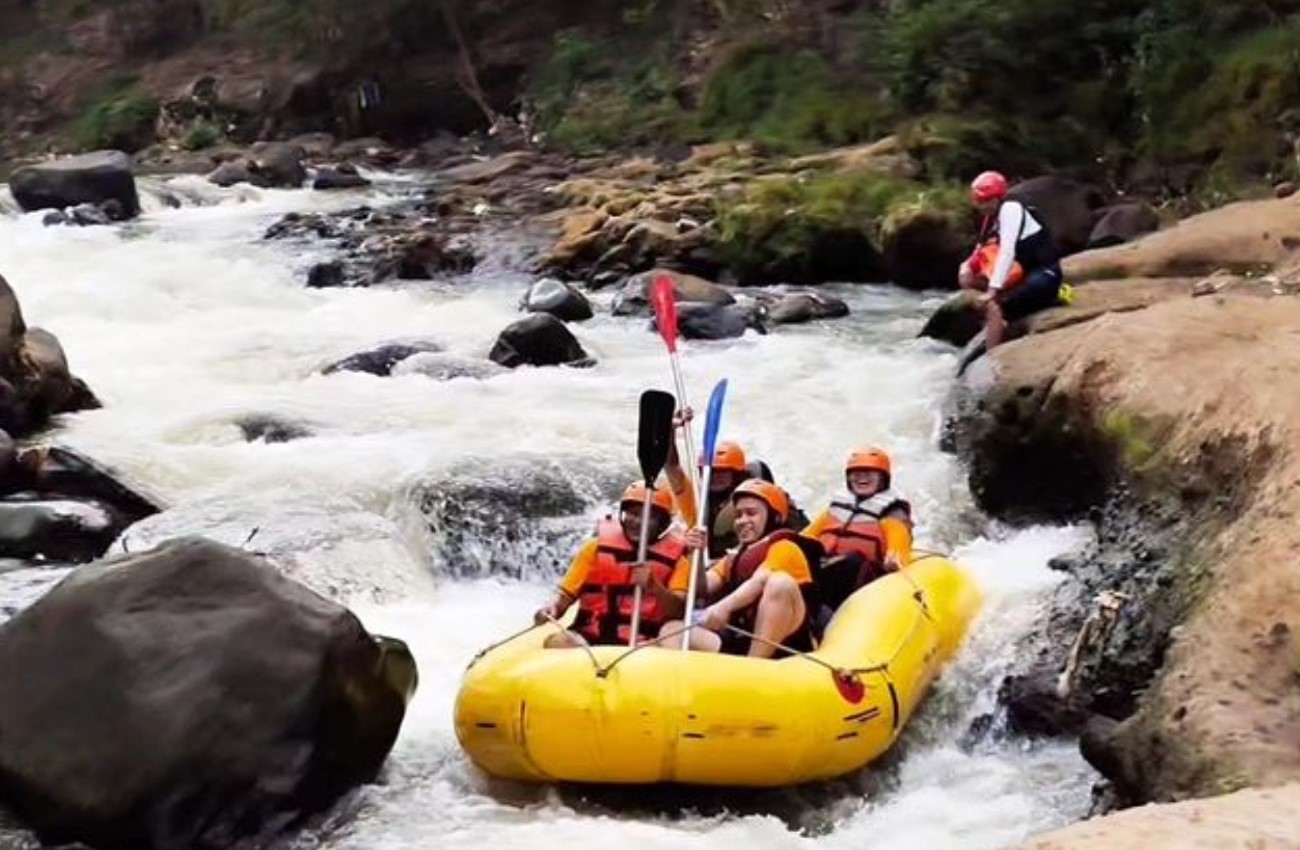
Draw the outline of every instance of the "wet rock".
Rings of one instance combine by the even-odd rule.
[[[270,842],[311,814],[324,811],[352,787],[374,779],[395,741],[418,678],[413,658],[402,642],[371,636],[352,613],[285,578],[266,560],[202,538],[182,538],[143,553],[83,567],[0,628],[0,669],[23,686],[0,688],[0,774],[5,775],[5,799],[45,842],[147,850]]]
[[[438,352],[442,350],[438,344],[428,341],[419,341],[411,343],[387,343],[370,350],[351,355],[328,365],[322,369],[322,374],[331,374],[342,371],[362,372],[378,376],[389,376],[397,364],[414,355],[427,352]]]
[[[313,431],[304,423],[281,418],[271,414],[250,414],[237,419],[234,423],[240,430],[245,440],[249,442],[261,441],[268,444],[283,443],[310,437]]]
[[[0,428],[16,437],[26,436],[45,426],[54,415],[99,407],[99,403],[87,386],[70,373],[65,353],[56,337],[43,329],[26,327],[16,293],[0,275]]]
[[[362,206],[332,214],[288,214],[270,226],[263,237],[268,239],[323,240],[337,249],[342,256],[312,267],[308,274],[308,286],[366,286],[394,279],[425,280],[466,273],[478,264],[478,253],[473,243],[461,235],[444,232],[440,223],[411,208],[379,211]]]
[[[79,500],[44,497],[33,494],[18,494],[0,498],[0,557],[24,560],[42,559],[62,563],[85,563],[102,556],[125,526],[109,507],[92,500]]]
[[[506,368],[489,361],[472,359],[459,355],[444,353],[418,353],[404,359],[394,366],[392,374],[396,376],[409,374],[420,375],[436,380],[450,380],[459,378],[478,379],[486,379],[507,372]]]
[[[766,334],[765,311],[760,305],[726,305],[695,303],[678,304],[678,330],[683,339],[716,340],[742,337],[747,330],[753,329],[761,334]],[[652,319],[652,329],[657,323]]]
[[[258,143],[252,146],[251,168],[264,179],[268,186],[286,188],[301,188],[307,179],[307,174],[304,162],[306,154],[302,148],[292,144],[280,142]]]
[[[654,280],[661,276],[668,276],[672,281],[675,300],[679,303],[698,303],[720,305],[730,305],[735,303],[735,298],[727,289],[711,281],[696,276],[661,268],[656,268],[630,277],[613,299],[612,311],[615,316],[639,316],[648,317],[654,315],[648,297]]]
[[[1087,247],[1098,211],[1104,207],[1105,199],[1101,191],[1095,187],[1067,178],[1054,175],[1046,175],[1026,180],[1012,187],[1008,196],[1034,208],[1043,222],[1048,226],[1062,255],[1075,253]]]
[[[310,288],[328,288],[344,286],[347,282],[343,263],[337,260],[315,263],[309,270],[306,285]]]
[[[1030,737],[1076,736],[1081,732],[1089,716],[1087,709],[1078,699],[1063,699],[1058,693],[1052,676],[1015,675],[1007,677],[999,687],[998,702],[1006,708],[1008,730],[1014,734]]]
[[[811,292],[795,292],[783,296],[766,307],[768,320],[774,324],[798,324],[813,321],[845,317],[849,315],[849,308],[845,301],[823,293]]]
[[[263,188],[271,186],[269,180],[263,175],[256,171],[250,162],[242,159],[224,162],[217,166],[207,177],[208,181],[222,188],[228,188],[243,183]]]
[[[593,465],[583,458],[498,457],[467,461],[418,485],[411,496],[427,523],[435,572],[458,577],[499,576],[550,579],[560,577],[580,542],[595,528],[591,506],[614,498],[635,472]]]
[[[162,500],[134,483],[128,483],[118,471],[109,468],[73,449],[61,446],[50,446],[27,450],[20,458],[25,477],[5,483],[5,492],[27,490],[41,495],[93,500],[107,506],[120,515],[124,525],[129,525],[162,510]]]
[[[1130,242],[1158,229],[1161,224],[1157,212],[1147,203],[1135,202],[1108,207],[1101,211],[1100,216],[1093,228],[1088,241],[1087,248],[1100,248]]]
[[[27,212],[45,209],[61,209],[85,203],[97,205],[109,200],[119,203],[123,218],[134,218],[140,214],[140,205],[130,157],[120,151],[100,151],[92,153],[58,159],[23,167],[14,172],[9,181],[10,190],[20,207]]]
[[[518,320],[501,332],[489,355],[490,361],[509,368],[515,368],[522,365],[541,366],[565,365],[574,366],[589,366],[595,363],[564,323],[553,316],[542,313]]]
[[[531,151],[515,151],[492,158],[474,162],[444,170],[437,175],[440,179],[457,183],[488,183],[513,172],[524,169],[536,161],[537,155]]]
[[[92,204],[80,204],[68,210],[69,223],[81,226],[109,225],[113,220],[106,211],[99,206]]]
[[[548,313],[563,321],[581,321],[592,318],[594,314],[590,303],[584,294],[572,285],[550,278],[546,278],[534,283],[525,294],[522,305],[523,310],[533,313]]]
[[[52,226],[64,225],[68,223],[68,215],[62,210],[49,210],[42,218],[42,224],[47,227]]]
[[[316,190],[348,189],[365,187],[370,185],[370,181],[356,172],[355,167],[348,164],[342,164],[334,167],[321,167],[317,169],[312,182],[312,188]]]
[[[342,161],[353,161],[372,162],[379,164],[389,162],[396,154],[393,148],[385,140],[374,137],[363,137],[345,140],[339,143],[332,149],[332,155]]]
[[[949,298],[935,310],[920,333],[921,337],[933,338],[963,348],[983,330],[983,315],[975,306],[976,294],[969,291],[963,291]]]
[[[318,160],[328,157],[335,151],[338,144],[337,140],[332,134],[324,132],[313,132],[295,136],[287,141],[289,145],[301,149],[308,158]]]

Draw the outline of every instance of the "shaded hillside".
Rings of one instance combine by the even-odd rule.
[[[1048,168],[1154,192],[1216,191],[1292,176],[1300,117],[1300,0],[952,0],[374,0],[107,0],[0,0],[0,101],[7,148],[40,144],[56,133],[65,146],[144,146],[158,133],[180,139],[200,120],[211,123],[190,144],[319,130],[345,135],[381,134],[398,144],[486,127],[491,114],[529,112],[553,144],[584,151],[747,137],[792,152],[869,140],[901,127],[935,180],[962,177],[992,161],[1023,175]],[[207,74],[214,79],[199,93],[221,107],[191,103],[195,83]]]

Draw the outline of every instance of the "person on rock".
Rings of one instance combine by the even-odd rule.
[[[821,607],[814,616],[817,626],[824,627],[830,616],[853,592],[885,574],[908,564],[911,560],[912,520],[910,504],[891,489],[892,467],[889,456],[881,449],[870,447],[852,451],[844,465],[846,492],[833,498],[828,506],[804,529],[803,534],[820,542],[827,556],[817,576],[818,596]]]
[[[998,172],[986,171],[975,178],[970,187],[971,202],[984,216],[976,251],[959,267],[959,282],[963,288],[980,291],[976,304],[985,316],[985,348],[991,350],[1004,341],[1007,323],[1058,304],[1063,280],[1059,253],[1049,230],[1033,208],[1008,197],[1008,180]]]
[[[738,544],[734,523],[734,510],[729,498],[739,484],[751,478],[776,483],[770,467],[761,460],[750,461],[739,443],[723,440],[716,446],[711,468],[707,513],[703,525],[708,534],[708,557],[718,559]],[[694,529],[699,523],[697,499],[680,459],[675,440],[671,446],[665,471],[676,503],[677,511],[687,526]],[[808,522],[807,515],[791,501],[786,527],[796,530],[802,529]],[[679,428],[691,420],[690,408],[677,415],[676,423]]]
[[[635,591],[638,586],[643,590],[638,626],[639,640],[656,636],[667,618],[681,616],[690,579],[689,538],[672,529],[673,495],[661,485],[649,493],[644,483],[634,482],[622,493],[618,516],[606,516],[598,523],[596,536],[582,544],[560,584],[556,598],[533,615],[537,625],[560,619],[575,602],[579,607],[572,629],[548,636],[544,645],[548,648],[578,647],[580,639],[591,645],[628,644],[632,626]],[[639,540],[644,530],[649,540],[646,563],[637,565]],[[647,498],[651,500],[649,528],[641,529],[643,507]],[[702,534],[693,538],[702,544]]]
[[[703,598],[717,600],[696,612],[689,640],[691,649],[771,659],[781,646],[798,652],[812,649],[809,612],[815,610],[814,575],[822,554],[820,544],[785,527],[790,509],[788,497],[778,485],[759,479],[749,479],[736,486],[728,499],[734,509],[734,526],[740,545],[711,566],[705,576]],[[679,634],[684,625],[680,620],[667,623],[660,634],[664,639]]]

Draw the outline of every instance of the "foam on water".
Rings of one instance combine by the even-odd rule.
[[[553,568],[524,572],[522,580],[452,580],[454,565],[431,555],[412,493],[471,465],[572,457],[589,490],[611,496],[606,479],[633,476],[637,396],[644,387],[673,387],[662,343],[643,320],[601,315],[572,329],[599,364],[591,369],[522,369],[488,378],[437,381],[418,375],[319,374],[325,363],[378,344],[401,339],[433,340],[451,355],[482,360],[498,332],[514,318],[526,276],[509,272],[482,274],[459,286],[411,283],[367,289],[309,290],[302,285],[304,269],[324,255],[319,247],[259,240],[267,225],[289,210],[323,210],[391,199],[414,185],[394,182],[381,192],[336,194],[213,188],[194,177],[149,184],[144,219],[121,228],[43,228],[38,215],[0,217],[0,269],[20,296],[27,322],[57,333],[73,367],[106,403],[104,409],[69,417],[56,436],[160,493],[174,507],[126,535],[132,549],[175,534],[201,532],[238,545],[257,527],[256,547],[283,557],[301,580],[355,607],[371,628],[410,642],[420,666],[421,684],[382,782],[359,792],[333,821],[300,840],[333,848],[559,847],[577,842],[654,848],[809,847],[854,848],[995,847],[1078,817],[1086,807],[1091,775],[1070,745],[965,744],[963,734],[975,716],[988,710],[1016,638],[1032,627],[1034,607],[1057,578],[1045,561],[1087,539],[1080,529],[1039,529],[1010,533],[988,525],[972,507],[959,464],[936,449],[940,404],[956,361],[950,350],[913,337],[937,299],[880,287],[840,287],[855,313],[849,320],[683,347],[685,377],[698,407],[720,377],[731,384],[722,431],[768,461],[797,500],[811,512],[839,486],[844,454],[863,442],[889,447],[898,485],[917,507],[919,545],[956,552],[984,581],[989,602],[968,645],[913,726],[875,794],[840,792],[824,810],[793,817],[754,813],[628,814],[557,792],[490,782],[468,764],[456,745],[450,714],[460,674],[478,648],[521,627],[546,595]],[[254,413],[303,424],[311,436],[285,443],[244,442],[235,421]],[[49,574],[0,571],[0,607],[21,608],[45,589]],[[596,499],[573,523],[585,527],[602,508]]]

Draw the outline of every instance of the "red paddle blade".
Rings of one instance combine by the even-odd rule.
[[[658,275],[651,284],[650,299],[655,314],[657,327],[667,346],[670,353],[675,353],[678,328],[676,303],[672,278],[667,275]]]

